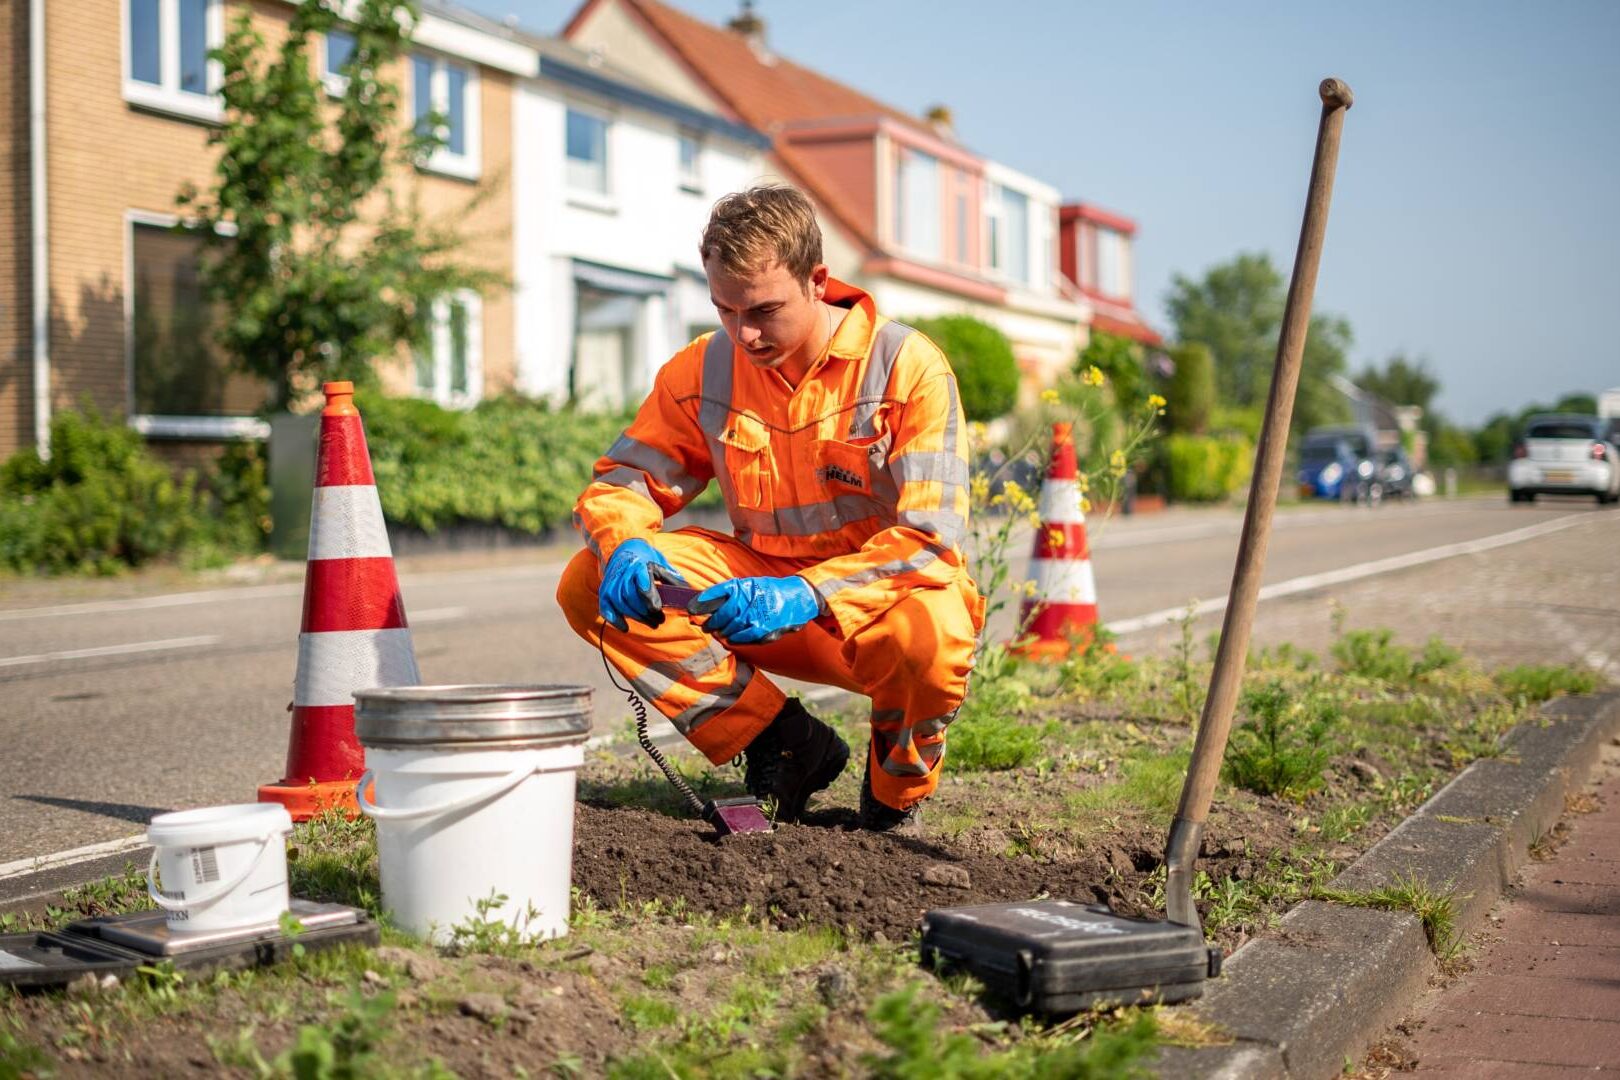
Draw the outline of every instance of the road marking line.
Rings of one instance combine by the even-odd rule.
[[[0,667],[7,667],[66,660],[74,660],[107,656],[155,652],[204,646],[214,644],[222,640],[218,634],[195,636],[54,652],[48,653],[0,658]]]
[[[0,881],[64,867],[106,856],[132,850],[147,845],[145,833],[115,840],[0,864]]]
[[[1534,525],[1487,537],[1455,543],[1274,583],[1260,588],[1258,599],[1262,601],[1298,594],[1426,564],[1461,555],[1480,553],[1534,539],[1594,519],[1591,514],[1572,514]],[[1196,601],[1189,606],[1168,609],[1106,623],[1106,627],[1112,634],[1123,635],[1161,626],[1180,620],[1191,610],[1193,617],[1223,611],[1227,605],[1227,596]]]

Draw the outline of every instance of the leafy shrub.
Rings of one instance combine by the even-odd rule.
[[[51,423],[52,457],[43,461],[33,449],[22,450],[0,466],[0,564],[21,571],[111,573],[177,553],[204,533],[193,473],[178,476],[149,453],[139,433],[90,409],[56,412]]]
[[[576,499],[590,479],[594,462],[608,449],[628,422],[628,416],[563,410],[515,396],[490,399],[469,412],[450,411],[423,400],[388,398],[362,393],[358,397],[385,518],[431,531],[460,522],[497,525],[534,535],[569,524]],[[716,502],[717,487],[711,484],[703,502]]]
[[[1387,628],[1348,631],[1333,644],[1332,653],[1346,673],[1390,683],[1404,684],[1430,672],[1451,666],[1461,659],[1461,654],[1437,637],[1430,637],[1420,655],[1393,643],[1393,631]]]
[[[1213,353],[1206,345],[1191,342],[1171,350],[1175,369],[1169,380],[1167,416],[1171,430],[1178,434],[1201,435],[1208,431],[1212,413],[1216,405],[1216,388]]]
[[[1334,752],[1329,738],[1338,716],[1338,707],[1329,699],[1314,696],[1295,702],[1288,687],[1277,679],[1243,692],[1242,707],[1250,719],[1233,732],[1227,752],[1224,770],[1231,783],[1260,795],[1277,795],[1300,801],[1323,784],[1322,772]]]
[[[1019,375],[1012,348],[1004,334],[994,326],[970,316],[950,315],[912,320],[907,323],[928,336],[944,353],[955,372],[964,410],[969,420],[989,420],[1001,416],[1013,408],[1017,398]]]
[[[1247,439],[1237,436],[1214,437],[1174,433],[1165,440],[1171,498],[1177,501],[1207,502],[1224,500],[1248,482],[1252,469],[1253,446]]]
[[[1601,682],[1594,672],[1574,669],[1560,665],[1545,666],[1520,665],[1498,672],[1495,677],[1498,686],[1507,698],[1530,703],[1540,703],[1562,694],[1584,694],[1594,692]]]

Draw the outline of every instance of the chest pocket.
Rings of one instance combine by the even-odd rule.
[[[865,442],[855,443],[829,439],[817,441],[815,449],[815,477],[820,485],[831,490],[852,490],[868,494],[872,493],[873,459],[874,446]],[[881,466],[882,458],[878,456],[877,463]]]
[[[771,509],[770,483],[771,467],[770,439],[767,427],[758,417],[747,413],[733,413],[719,439],[725,448],[725,465],[738,506],[754,509]]]

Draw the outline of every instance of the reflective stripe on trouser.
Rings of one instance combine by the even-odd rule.
[[[871,771],[874,794],[886,804],[902,809],[929,795],[937,785],[943,758],[944,730],[964,695],[979,621],[978,600],[971,611],[965,587],[916,590],[847,641],[815,622],[770,644],[727,649],[682,613],[668,612],[662,627],[650,628],[632,621],[627,633],[607,628],[604,648],[609,661],[714,764],[734,758],[778,713],[786,697],[765,673],[836,686],[869,696],[873,702],[873,748],[882,750]],[[791,575],[814,561],[766,557],[733,538],[699,529],[685,529],[648,538],[695,589],[734,577]],[[570,624],[595,649],[603,625],[598,615],[599,562],[589,551],[581,551],[565,569],[556,595]]]

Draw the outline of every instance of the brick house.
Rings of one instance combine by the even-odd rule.
[[[1162,337],[1148,325],[1134,307],[1132,242],[1137,229],[1135,221],[1089,203],[1065,203],[1060,210],[1060,263],[1062,275],[1093,306],[1092,329],[1127,337],[1150,347],[1162,345]]]
[[[935,109],[927,119],[910,115],[774,53],[750,4],[725,28],[707,24],[656,0],[585,0],[561,33],[564,38],[635,70],[670,96],[735,119],[770,135],[773,171],[804,189],[818,205],[832,272],[871,291],[882,310],[899,318],[966,313],[996,325],[1008,336],[1022,370],[1026,400],[1068,367],[1094,319],[1094,298],[1059,271],[1060,199],[1057,189],[971,151],[955,138],[947,109]],[[1138,324],[1128,298],[1100,296],[1116,321]]]
[[[42,441],[52,411],[87,402],[129,421],[155,441],[258,436],[265,426],[251,415],[264,402],[261,386],[227,371],[212,344],[197,279],[198,239],[174,231],[176,194],[186,182],[208,186],[215,157],[205,138],[220,114],[217,65],[205,57],[239,13],[247,11],[272,48],[284,37],[292,5],[281,0],[16,0],[0,18],[0,60],[9,93],[0,98],[0,392],[0,456]],[[536,71],[536,53],[498,24],[428,5],[415,33],[415,48],[399,72],[406,118],[436,108],[450,116],[449,144],[431,161],[394,180],[400,192],[414,191],[430,218],[454,214],[466,238],[465,258],[508,274],[512,265],[512,113],[516,82]],[[435,305],[433,345],[425,354],[386,366],[387,384],[453,403],[514,384],[513,301],[503,293],[446,297]],[[349,43],[340,32],[317,44],[313,58],[331,82]]]

